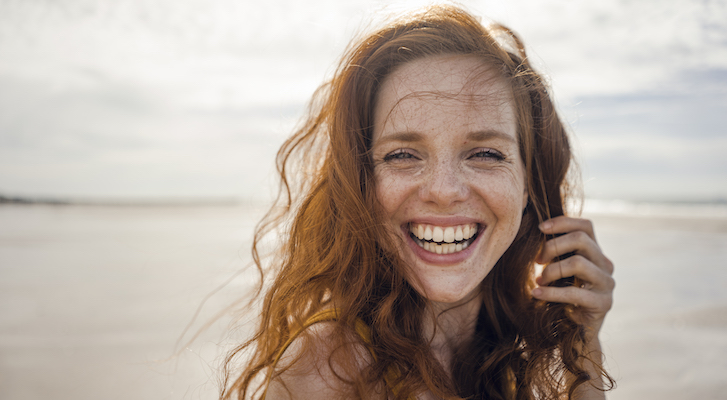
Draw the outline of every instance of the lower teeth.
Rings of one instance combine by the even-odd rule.
[[[417,241],[418,245],[423,248],[427,251],[438,254],[449,254],[458,252],[463,250],[468,247],[472,240],[472,239],[459,243],[449,243],[437,244],[430,242]]]

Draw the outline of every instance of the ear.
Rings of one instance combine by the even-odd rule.
[[[528,204],[529,197],[528,196],[528,191],[526,187],[523,192],[522,206],[520,207],[523,209],[523,213],[525,213],[526,208]]]

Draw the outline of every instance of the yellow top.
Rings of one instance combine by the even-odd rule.
[[[283,354],[296,338],[299,334],[312,325],[316,323],[330,321],[335,321],[338,317],[336,309],[330,308],[319,311],[308,319],[298,332],[287,340],[273,362],[273,366],[276,366]],[[355,332],[362,340],[366,345],[374,360],[376,360],[376,356],[371,347],[371,336],[370,329],[361,319],[356,319],[355,324]],[[395,396],[398,392],[397,388],[390,383],[395,381],[399,374],[393,370],[389,370],[385,378],[386,384],[391,389]],[[272,376],[269,374],[266,381],[264,393],[262,398],[265,399],[267,394],[267,390]],[[415,397],[409,397],[408,400],[415,400]]]

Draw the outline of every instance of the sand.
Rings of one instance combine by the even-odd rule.
[[[191,333],[256,283],[253,272],[236,273],[248,264],[251,231],[262,209],[248,206],[171,207],[4,205],[0,207],[0,399],[136,399],[212,399],[216,397],[221,356],[245,334],[245,327],[229,335],[227,316],[220,319],[187,347],[175,345],[181,337],[183,343],[192,336],[183,332],[191,321]],[[601,334],[610,369],[619,386],[607,396],[611,399],[724,399],[727,392],[727,268],[727,218],[683,215],[644,215],[607,213],[590,215],[595,221],[600,244],[616,265],[615,303]],[[232,281],[208,299],[194,323],[194,313],[206,297],[232,277]]]
[[[615,277],[617,284],[613,309],[608,316],[600,337],[607,355],[609,369],[617,380],[618,386],[608,397],[614,399],[727,399],[727,293],[724,289],[727,283],[727,219],[718,218],[714,219],[706,218],[601,215],[593,217],[601,247],[616,265]]]

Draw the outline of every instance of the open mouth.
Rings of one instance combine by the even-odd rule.
[[[455,226],[445,227],[432,225],[409,223],[409,230],[410,236],[415,243],[425,250],[437,254],[450,254],[462,251],[468,247],[477,237],[479,230],[479,224],[475,223]]]

